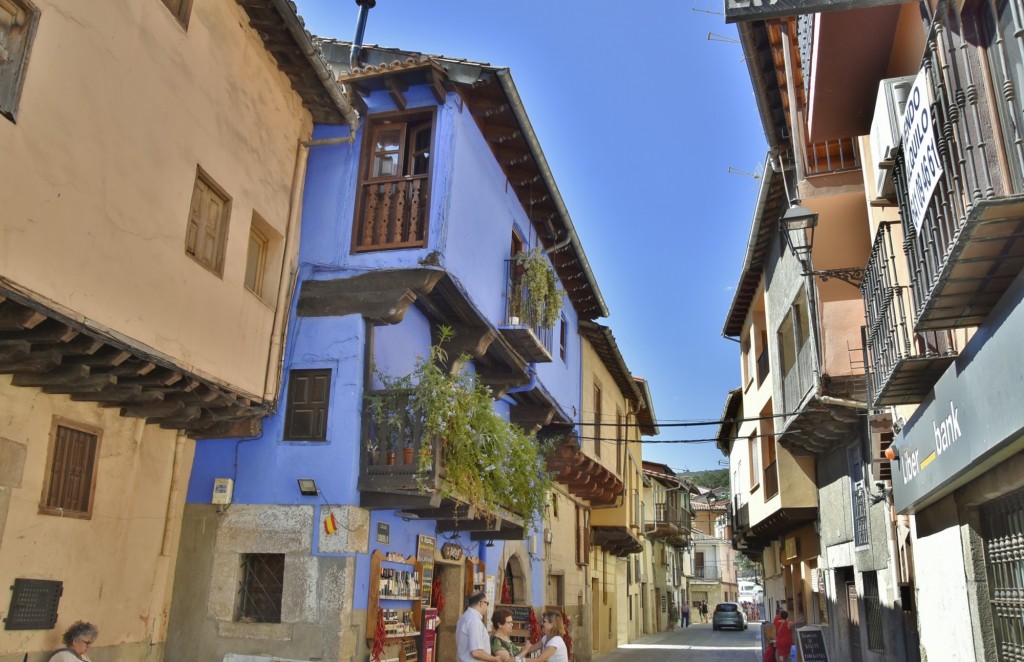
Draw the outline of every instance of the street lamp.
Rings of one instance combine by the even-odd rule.
[[[814,238],[814,232],[818,222],[818,213],[808,209],[794,202],[781,217],[780,222],[787,243],[794,256],[801,262],[803,276],[818,276],[824,281],[834,278],[841,280],[859,289],[863,281],[865,267],[850,267],[830,269],[816,271],[811,269],[811,254]]]

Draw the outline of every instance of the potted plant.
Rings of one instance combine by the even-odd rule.
[[[483,510],[514,509],[529,521],[541,513],[551,484],[541,446],[533,435],[528,434],[496,413],[491,393],[473,373],[458,371],[450,374],[443,366],[450,365],[443,346],[454,336],[450,328],[441,326],[439,343],[431,348],[428,356],[420,358],[411,374],[399,377],[379,375],[386,391],[372,396],[370,410],[379,431],[396,417],[388,414],[388,408],[397,406],[394,393],[406,391],[404,403],[410,416],[410,429],[415,429],[420,440],[418,456],[415,460],[420,488],[425,491],[437,489],[442,497],[455,497]],[[436,481],[434,443],[442,443],[445,473],[444,480]],[[470,361],[466,355],[456,364]]]
[[[510,317],[521,320],[530,327],[552,328],[560,318],[563,292],[558,288],[556,276],[549,262],[539,247],[516,254],[513,261],[513,279],[510,306]]]

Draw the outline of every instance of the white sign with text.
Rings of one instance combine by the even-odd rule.
[[[908,99],[902,122],[902,145],[905,155],[908,174],[908,201],[912,222],[915,230],[919,231],[935,188],[943,172],[932,127],[931,100],[926,72],[922,69],[916,78]]]

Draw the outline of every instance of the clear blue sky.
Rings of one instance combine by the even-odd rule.
[[[640,3],[595,0],[378,0],[368,19],[364,42],[509,67],[612,315],[598,322],[610,325],[631,372],[649,381],[659,422],[718,419],[728,391],[739,385],[739,347],[720,335],[739,275],[758,184],[752,177],[728,173],[730,167],[753,173],[763,162],[766,146],[742,53],[733,27],[724,23],[721,0],[648,0]],[[345,40],[353,39],[358,8],[353,0],[295,0],[308,29],[315,35]],[[716,469],[723,458],[713,443],[644,445],[644,457],[682,470]],[[716,426],[662,429],[656,440],[713,438]]]

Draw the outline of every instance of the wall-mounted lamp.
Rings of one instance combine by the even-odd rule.
[[[315,482],[315,479],[309,478],[299,478],[297,481],[301,495],[306,496],[315,496],[319,495],[319,491]]]
[[[811,255],[814,239],[814,232],[818,222],[819,214],[794,202],[781,217],[780,221],[786,241],[792,253],[801,263],[804,276],[818,276],[824,281],[834,278],[841,280],[859,289],[863,280],[865,267],[848,267],[815,271],[811,269]]]
[[[493,540],[488,540],[486,544],[485,543],[485,547],[491,548],[495,546],[495,544]]]

